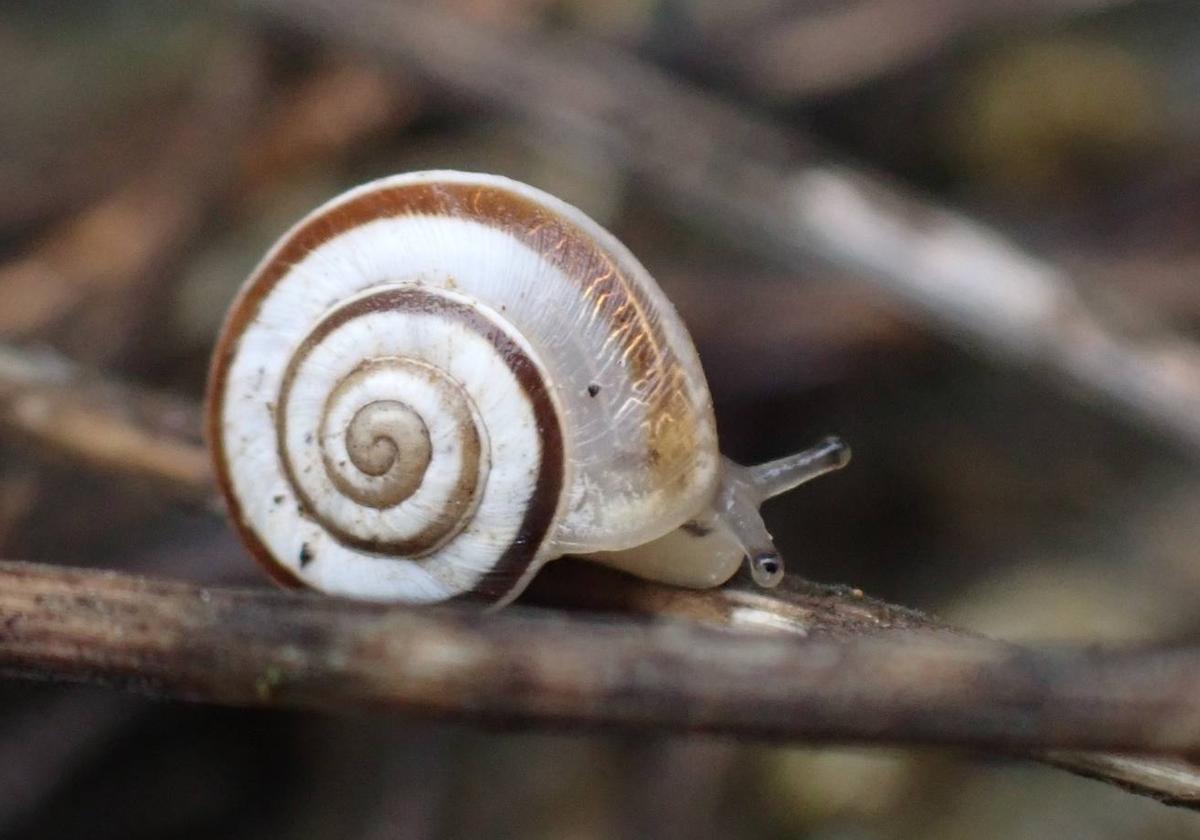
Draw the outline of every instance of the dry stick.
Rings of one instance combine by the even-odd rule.
[[[50,351],[36,352],[0,344],[0,431],[6,437],[25,441],[52,455],[90,466],[102,472],[141,479],[191,502],[208,500],[214,493],[209,459],[200,441],[198,413],[194,402],[142,390],[98,378]]]
[[[14,674],[101,682],[165,696],[230,704],[332,709],[381,708],[498,723],[604,726],[837,742],[956,744],[1003,750],[1062,748],[1120,749],[1175,754],[1200,750],[1200,650],[1193,647],[1145,649],[1023,648],[952,634],[919,631],[833,640],[801,639],[777,633],[736,633],[671,619],[648,622],[615,621],[519,607],[491,615],[468,609],[393,607],[276,590],[224,590],[113,573],[0,561],[0,667]]]
[[[846,640],[899,631],[925,630],[986,643],[981,637],[966,634],[917,611],[869,598],[856,588],[818,584],[793,577],[785,578],[777,589],[765,592],[743,576],[721,588],[701,591],[682,590],[646,582],[586,564],[565,562],[549,566],[535,579],[525,600],[561,607],[686,620],[715,627],[764,632],[783,632],[804,637]],[[1109,783],[1165,803],[1200,809],[1200,767],[1180,759],[1062,750],[1049,752],[1030,750],[1028,756],[1075,773]],[[1020,649],[1000,642],[990,642],[999,648]]]
[[[1200,450],[1200,346],[1170,334],[1132,339],[1121,335],[1087,305],[1063,271],[1015,246],[995,231],[852,168],[818,161],[800,135],[753,117],[630,56],[578,37],[565,42],[535,35],[492,32],[427,5],[366,0],[243,0],[244,4],[317,37],[364,52],[391,69],[416,71],[442,87],[494,104],[534,124],[539,142],[560,143],[565,138],[600,146],[685,213],[804,272],[818,256],[861,279],[956,340],[1018,365],[1040,367],[1139,423]]]
[[[38,356],[0,345],[0,430],[12,432],[50,452],[113,473],[150,481],[187,499],[207,498],[212,491],[206,457],[193,432],[198,424],[196,406],[88,376],[57,357]],[[954,639],[955,631],[915,611],[866,598],[860,590],[814,584],[791,577],[769,593],[741,580],[718,590],[693,591],[655,585],[584,564],[561,561],[550,566],[535,580],[527,599],[560,607],[679,620],[712,628],[762,631],[836,640],[850,640],[889,632],[936,631]],[[1101,754],[1060,752],[1041,757],[1051,763],[1169,802],[1200,807],[1200,771],[1178,760]],[[29,400],[54,407],[68,401],[67,421],[59,423],[56,410],[35,412],[37,423],[21,419],[25,411],[13,410]],[[86,603],[92,592],[82,589],[75,594]],[[1000,643],[991,643],[996,651],[1014,650]],[[86,658],[87,648],[79,648],[72,655]],[[983,639],[968,639],[970,645],[987,645]],[[3,613],[14,624],[15,613]],[[439,655],[436,647],[426,655]]]
[[[769,95],[789,97],[823,95],[843,91],[941,53],[971,35],[1003,28],[1025,31],[1057,22],[1061,18],[1098,12],[1131,4],[1131,0],[904,0],[855,0],[823,7],[790,9],[788,15],[750,16],[749,25],[731,26],[726,18],[683,49],[696,61],[703,55]]]

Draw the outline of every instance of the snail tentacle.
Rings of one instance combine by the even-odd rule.
[[[847,466],[851,457],[851,450],[839,437],[828,436],[812,447],[782,458],[749,467],[746,478],[754,488],[760,502],[778,496],[820,476]]]
[[[785,457],[754,466],[742,466],[726,459],[714,508],[725,529],[739,542],[754,581],[762,587],[775,587],[785,575],[784,562],[758,509],[763,502],[827,473],[843,468],[848,464],[851,456],[850,448],[837,437],[830,436],[809,448]]]

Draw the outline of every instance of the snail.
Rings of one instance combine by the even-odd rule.
[[[683,322],[651,276],[615,237],[579,210],[533,187],[499,176],[434,170],[389,177],[354,188],[313,211],[276,242],[247,280],[226,318],[210,369],[206,424],[217,477],[231,517],[254,556],[282,583],[360,599],[423,603],[469,598],[503,605],[516,596],[548,560],[575,554],[654,580],[689,587],[719,586],[747,559],[758,584],[773,586],[784,567],[757,509],[764,500],[848,462],[849,449],[834,437],[793,456],[748,468],[719,454],[711,399],[696,351]]]

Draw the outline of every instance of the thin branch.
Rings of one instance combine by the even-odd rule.
[[[754,117],[635,58],[578,36],[562,41],[536,35],[492,32],[430,5],[359,0],[243,0],[247,6],[323,40],[364,52],[388,68],[417,72],[438,85],[494,105],[532,124],[537,142],[560,144],[564,137],[601,146],[630,172],[654,187],[681,211],[804,272],[817,256],[849,272],[955,340],[1017,365],[1039,367],[1103,404],[1200,452],[1200,345],[1167,333],[1134,338],[1123,335],[1088,304],[1064,271],[1016,246],[997,232],[855,168],[819,161],[806,137]]]
[[[1113,784],[1134,793],[1151,797],[1165,804],[1200,810],[1200,765],[1181,759],[1160,758],[1106,753],[1078,752],[1052,752],[1041,754],[1040,760],[1082,776]]]
[[[940,54],[970,36],[999,29],[1028,30],[1067,18],[1129,5],[1133,0],[900,0],[857,0],[822,7],[789,9],[789,16],[767,15],[748,26],[718,26],[687,48],[691,55],[707,48],[724,69],[734,72],[756,88],[774,96],[799,97],[837,93]]]
[[[38,356],[0,345],[0,423],[60,458],[73,459],[92,468],[154,482],[156,486],[189,500],[208,496],[212,491],[205,454],[193,431],[198,424],[196,407],[84,374],[58,357]],[[652,584],[589,565],[564,561],[552,564],[534,580],[525,601],[586,611],[678,620],[717,629],[781,633],[804,637],[847,640],[893,631],[934,631],[954,636],[960,632],[916,611],[868,598],[859,590],[788,578],[770,593],[741,580],[714,590],[693,591]],[[1052,764],[1169,802],[1200,807],[1200,770],[1176,760],[1062,751],[1049,757],[1032,754]],[[24,395],[54,405],[66,399],[83,420],[66,424],[66,432],[56,426],[55,412],[38,412],[42,422],[13,424]],[[121,457],[112,457],[106,430],[113,430],[113,439],[130,442]],[[89,429],[88,435],[71,431]]]
[[[837,742],[956,744],[1009,751],[1050,748],[1116,749],[1179,755],[1200,750],[1200,650],[1188,647],[1135,650],[1084,648],[1035,649],[928,631],[827,640],[799,639],[779,633],[733,633],[679,621],[619,622],[520,607],[487,616],[473,609],[410,609],[271,590],[224,590],[118,574],[5,562],[0,564],[0,667],[9,673],[106,683],[159,695],[227,704],[332,709],[381,708],[498,723],[604,726]]]
[[[200,441],[198,412],[194,402],[142,390],[99,378],[53,353],[27,351],[0,343],[0,432],[31,444],[54,457],[80,463],[102,472],[146,481],[183,499],[195,501],[211,499],[213,491],[210,461]]]
[[[926,630],[983,642],[983,638],[942,623],[923,613],[867,597],[860,589],[819,584],[789,576],[773,591],[764,591],[743,576],[718,589],[691,591],[653,584],[582,563],[553,563],[535,579],[525,599],[536,603],[594,611],[682,619],[706,625],[748,631],[789,633],[803,637],[845,640],[898,631]],[[1063,750],[1048,752],[1030,750],[1028,757],[1171,804],[1200,809],[1200,766],[1181,759]]]

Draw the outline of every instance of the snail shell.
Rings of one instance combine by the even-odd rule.
[[[220,485],[244,541],[279,581],[357,598],[425,603],[467,597],[502,603],[516,596],[545,561],[566,554],[581,554],[650,577],[698,587],[727,580],[747,553],[764,584],[783,571],[756,509],[763,498],[844,462],[847,450],[835,441],[769,466],[742,468],[720,457],[710,397],[697,354],[682,321],[652,278],[620,242],[582,212],[538,190],[502,177],[444,171],[406,174],[362,185],[318,208],[282,237],[248,279],[228,316],[214,356],[209,384],[208,433]]]

